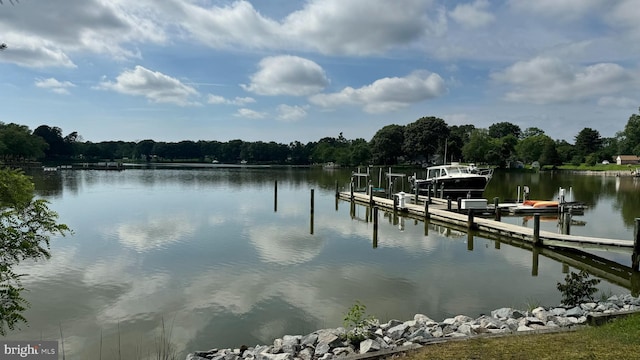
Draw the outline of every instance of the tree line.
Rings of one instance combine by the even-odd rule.
[[[546,165],[553,166],[565,163],[593,165],[604,160],[610,161],[618,154],[640,155],[640,114],[632,114],[624,128],[611,138],[602,137],[596,129],[584,128],[575,136],[573,144],[563,140],[554,140],[541,129],[533,127],[523,129],[511,122],[497,122],[486,128],[477,128],[471,124],[450,126],[442,119],[435,117],[423,117],[406,125],[391,124],[379,129],[369,141],[359,138],[353,140],[347,139],[340,133],[338,137],[326,137],[304,144],[296,140],[288,144],[258,141],[251,142],[238,139],[225,142],[201,140],[197,141],[159,142],[149,139],[135,142],[115,141],[92,142],[86,141],[75,131],[64,136],[61,128],[42,125],[32,131],[25,125],[0,123],[0,152],[5,162],[17,162],[31,160],[38,160],[51,162],[124,160],[149,161],[187,161],[237,163],[243,160],[256,164],[279,164],[306,165],[332,162],[345,166],[353,166],[373,164],[387,165],[410,164],[431,164],[456,161],[480,163],[500,167],[508,167],[518,162],[529,164],[536,161],[542,166]]]

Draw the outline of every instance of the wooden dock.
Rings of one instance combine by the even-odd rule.
[[[416,204],[416,196],[412,194],[406,194],[404,204],[399,204],[397,197],[390,199],[375,196],[360,192],[337,192],[338,199],[355,202],[363,205],[377,207],[405,213],[414,217],[436,220],[459,227],[463,227],[483,233],[494,234],[513,238],[539,246],[563,248],[571,248],[583,250],[596,250],[629,253],[633,254],[633,266],[636,270],[640,262],[640,237],[637,230],[635,239],[623,240],[561,234],[547,231],[540,231],[539,226],[539,214],[534,214],[534,228],[530,228],[501,222],[494,219],[482,217],[480,209],[468,211],[466,214],[454,211],[457,206],[457,202],[452,203],[448,200],[433,197],[429,205],[427,198],[420,195]],[[640,222],[637,218],[636,225]],[[536,226],[536,215],[538,220]],[[484,210],[485,213],[491,210]]]

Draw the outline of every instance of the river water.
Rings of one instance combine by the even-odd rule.
[[[560,304],[561,296],[556,287],[569,269],[560,262],[541,255],[533,268],[532,251],[476,236],[470,248],[466,233],[412,219],[398,218],[381,211],[377,242],[373,243],[373,226],[363,205],[351,211],[349,203],[335,200],[335,182],[342,188],[348,184],[351,170],[239,168],[176,168],[168,169],[128,169],[124,171],[61,170],[50,174],[33,174],[38,192],[74,231],[73,235],[51,240],[51,260],[22,263],[18,271],[28,274],[23,281],[30,307],[24,314],[29,323],[8,334],[7,339],[40,339],[63,340],[67,359],[117,358],[142,358],[154,350],[163,323],[181,359],[190,351],[270,343],[285,334],[306,334],[320,328],[341,326],[348,309],[358,301],[366,306],[367,313],[383,320],[413,318],[414,313],[423,313],[438,321],[459,314],[475,317],[506,305],[526,309],[531,306]],[[571,233],[632,240],[634,219],[640,216],[639,181],[634,178],[542,173],[538,174],[496,173],[485,193],[487,198],[515,198],[518,184],[530,186],[532,198],[554,199],[560,187],[570,188],[575,199],[590,204],[584,215],[575,217],[584,224],[572,227]],[[629,267],[631,255],[598,251],[597,255]],[[601,294],[626,293],[630,290],[603,279],[599,286]],[[533,222],[516,216],[502,220],[528,226]],[[543,230],[558,231],[558,221],[543,221]],[[314,193],[314,215],[310,214],[311,189]]]

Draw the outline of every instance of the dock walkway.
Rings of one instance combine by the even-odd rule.
[[[339,192],[337,195],[340,199],[391,210],[397,210],[423,218],[428,218],[459,226],[463,226],[477,231],[506,236],[539,245],[567,248],[576,248],[584,250],[602,250],[629,253],[633,253],[635,259],[640,251],[640,241],[636,234],[636,239],[623,240],[581,236],[562,234],[505,223],[492,219],[481,217],[474,217],[474,210],[466,214],[448,210],[449,206],[453,209],[457,203],[448,204],[448,200],[437,198],[431,198],[431,203],[426,207],[427,198],[423,196],[418,197],[418,204],[415,203],[415,195],[407,194],[403,209],[392,199],[388,199],[359,192],[353,192],[353,200],[351,192]],[[475,213],[480,215],[479,210]]]

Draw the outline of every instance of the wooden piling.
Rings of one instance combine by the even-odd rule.
[[[352,203],[354,200],[354,185],[355,187],[353,180],[350,183],[350,199]]]
[[[336,198],[339,197],[339,184],[337,180],[336,179],[335,186],[335,194]]]
[[[432,202],[432,192],[431,194],[432,189],[432,185],[430,182],[427,187],[427,192],[428,194],[427,198],[429,199],[427,201],[430,205]]]
[[[565,212],[562,217],[564,222],[564,231],[563,233],[570,236],[571,230],[572,213],[571,208],[570,209],[569,207],[568,212]]]
[[[467,226],[469,230],[471,230],[475,228],[474,219],[474,209],[468,209],[468,221]]]
[[[534,216],[534,223],[533,236],[533,240],[534,244],[538,246],[542,245],[542,243],[540,239],[540,213],[535,213]]]
[[[311,189],[310,194],[310,234],[313,235],[314,233],[314,189]]]
[[[459,197],[457,199],[457,208],[458,212],[460,212],[462,208],[462,199],[463,198]]]
[[[425,220],[428,220],[430,218],[429,209],[429,201],[425,201],[424,204],[424,212]]]
[[[378,240],[378,207],[374,207],[373,210],[373,248],[377,248]]]
[[[277,193],[278,191],[277,180],[275,180],[274,185],[274,212],[277,212]]]
[[[369,204],[372,206],[374,204],[373,195],[373,185],[370,184],[368,188],[369,198]]]
[[[440,188],[440,198],[444,199],[444,183],[441,183]]]
[[[414,203],[417,204],[418,204],[419,198],[419,188],[416,184],[415,189],[415,194]]]
[[[501,221],[501,211],[499,205],[499,199],[498,197],[494,197],[494,205],[495,217],[495,221]]]
[[[640,218],[635,218],[634,233],[634,244],[632,258],[632,267],[634,271],[638,271],[640,266]]]
[[[447,198],[447,210],[449,210],[449,212],[452,208],[452,202],[450,198],[448,196]]]

